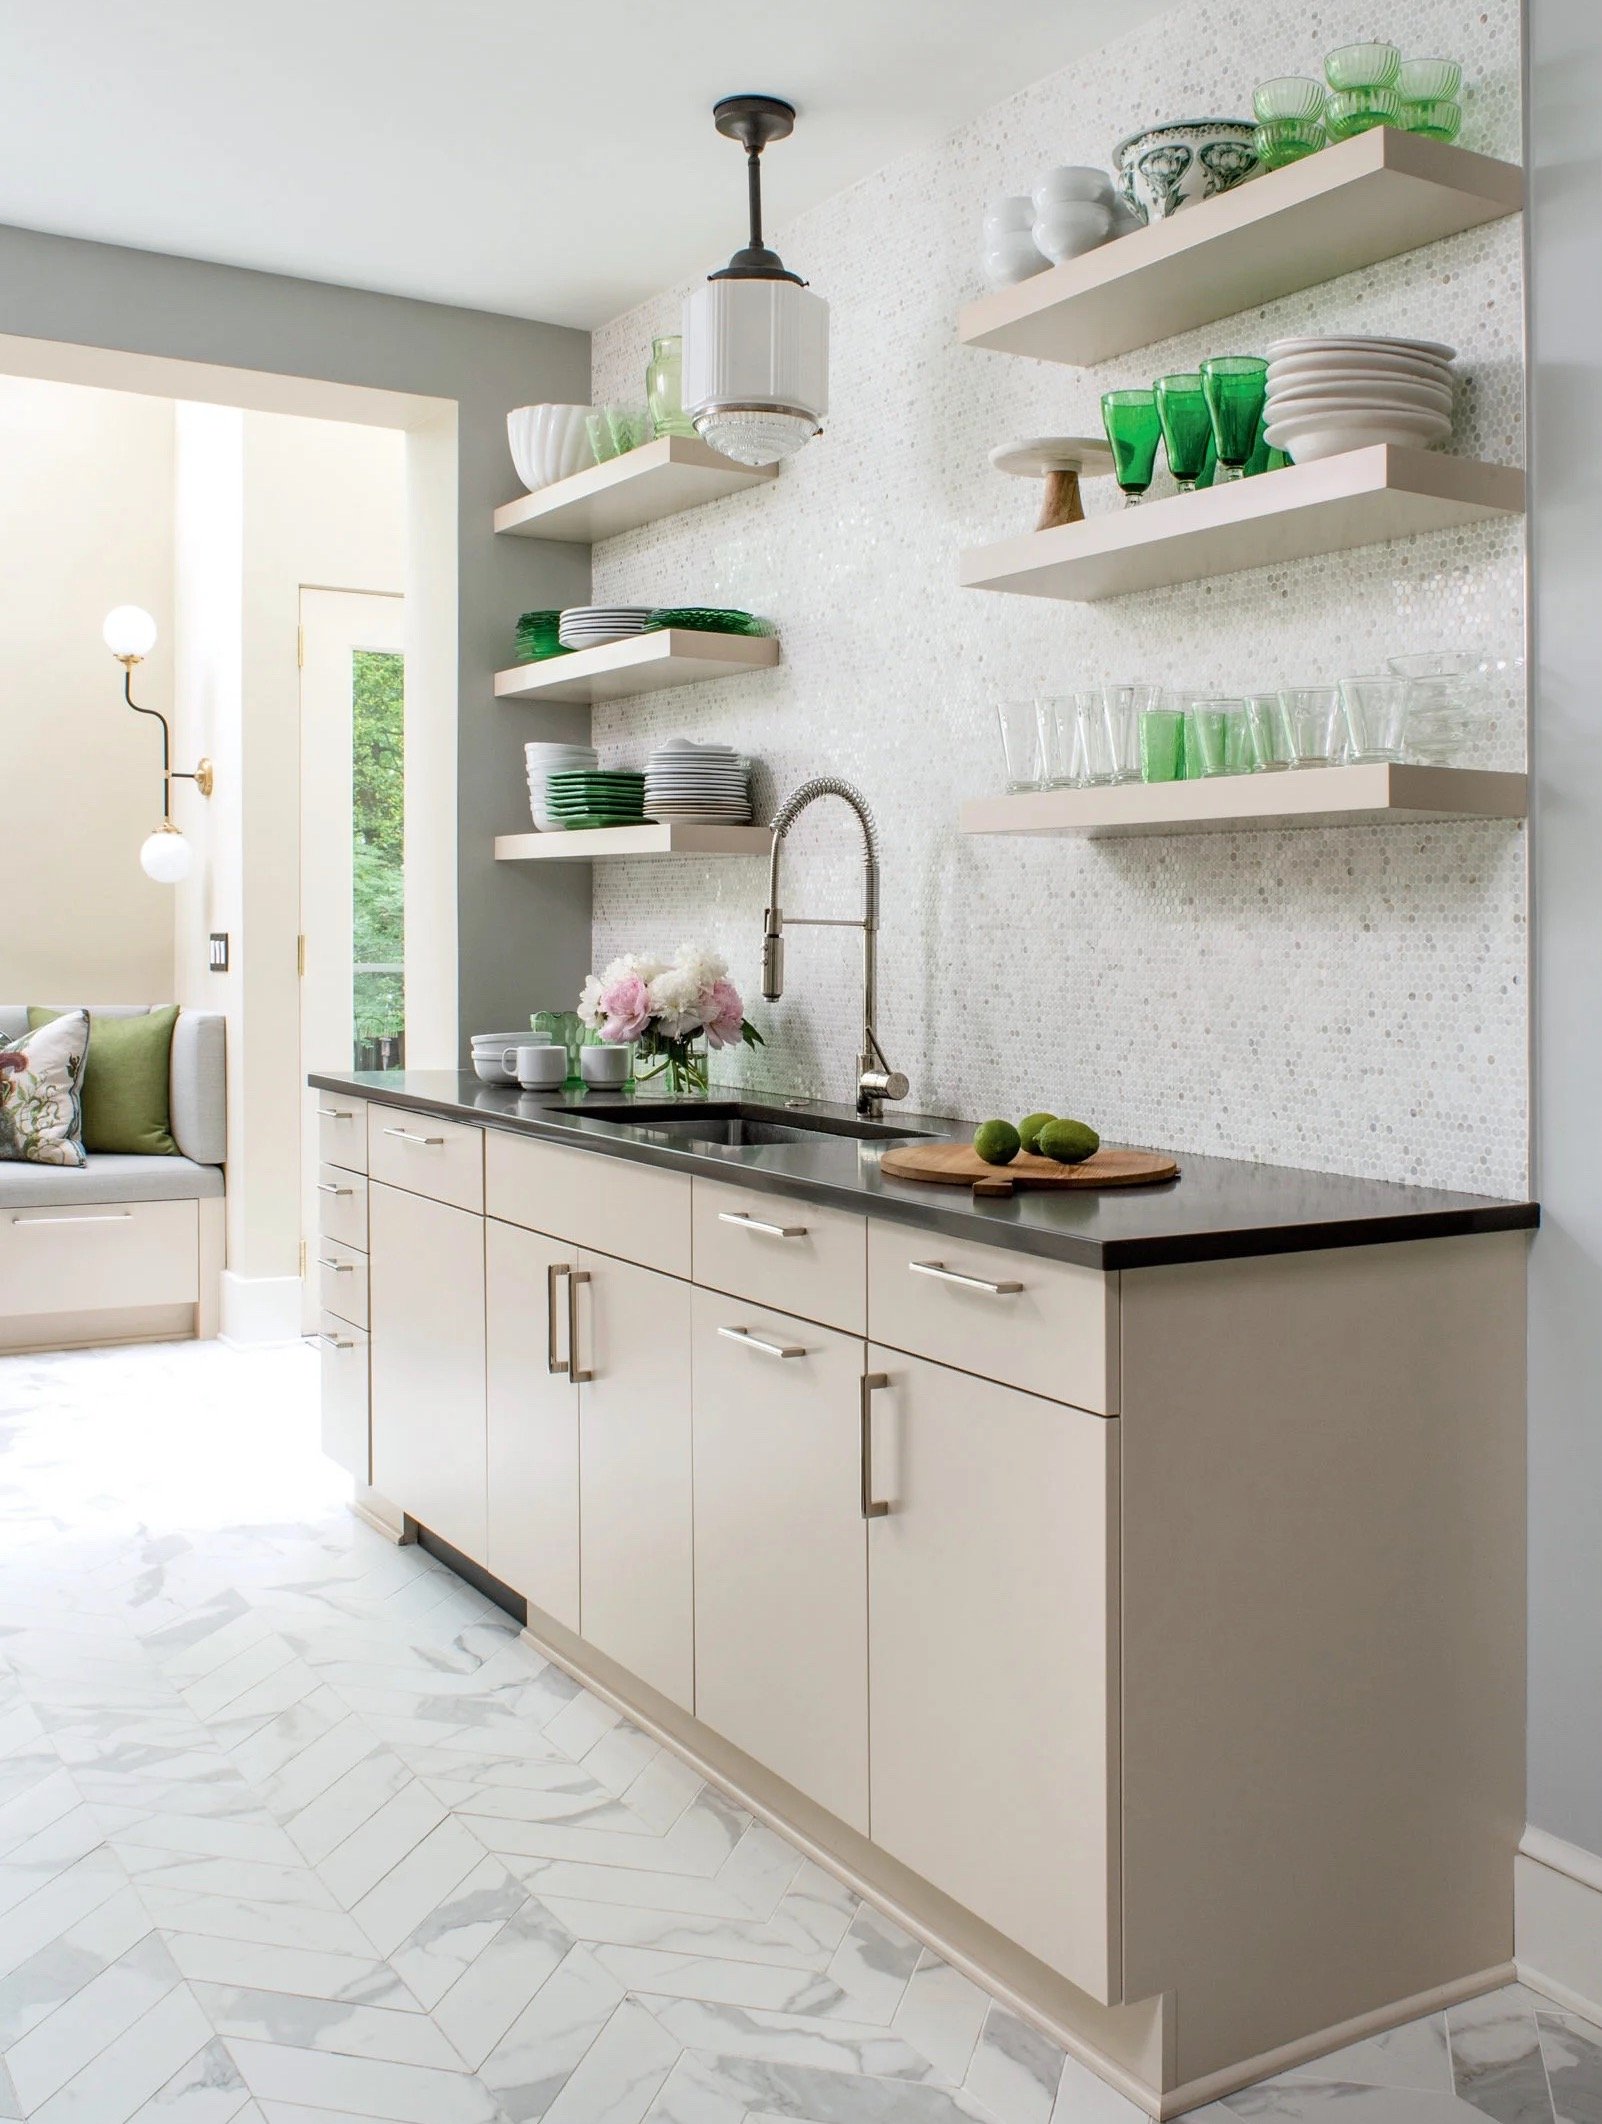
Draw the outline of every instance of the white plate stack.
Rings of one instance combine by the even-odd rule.
[[[652,752],[646,766],[645,809],[647,817],[657,821],[698,820],[735,824],[751,822],[749,785],[750,761],[723,744],[697,744],[683,738],[669,740]]]
[[[1265,426],[1267,442],[1301,463],[1376,444],[1428,447],[1446,441],[1451,429],[1454,348],[1440,343],[1375,337],[1284,338],[1269,345]]]
[[[555,817],[548,806],[548,777],[556,773],[591,770],[599,766],[598,754],[592,746],[570,743],[532,742],[525,745],[525,759],[532,819],[539,831],[565,831],[563,821]]]
[[[621,607],[581,607],[563,609],[559,623],[559,640],[564,648],[576,650],[630,638],[646,631],[654,608],[625,606]]]

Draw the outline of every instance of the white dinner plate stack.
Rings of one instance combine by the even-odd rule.
[[[532,819],[539,831],[564,831],[564,822],[553,814],[549,806],[548,779],[552,774],[594,770],[599,764],[597,751],[589,745],[551,742],[532,742],[525,745],[525,759]]]
[[[624,606],[620,607],[580,607],[563,609],[559,623],[559,641],[564,648],[576,650],[630,638],[646,631],[654,608]]]
[[[666,742],[651,753],[646,766],[645,807],[647,817],[658,821],[699,820],[731,824],[750,823],[749,761],[724,744],[697,744],[679,737]]]
[[[1288,338],[1269,345],[1265,429],[1267,442],[1301,463],[1376,444],[1428,447],[1446,441],[1451,429],[1454,348],[1437,342],[1357,336]]]

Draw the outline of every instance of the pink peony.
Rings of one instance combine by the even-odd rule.
[[[744,1020],[743,1000],[733,984],[725,978],[718,978],[713,984],[706,1000],[704,1029],[709,1045],[715,1049],[739,1044]]]
[[[629,973],[621,976],[603,989],[599,998],[599,1011],[603,1021],[600,1029],[605,1040],[612,1043],[621,1043],[639,1038],[649,1026],[653,1015],[647,983],[637,974]]]

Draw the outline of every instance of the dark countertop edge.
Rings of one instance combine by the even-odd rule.
[[[589,1152],[936,1231],[954,1237],[1109,1272],[1210,1261],[1538,1229],[1541,1211],[1537,1202],[1473,1202],[1466,1206],[1324,1221],[1172,1234],[1154,1238],[1099,1241],[1000,1223],[990,1230],[979,1204],[951,1210],[925,1193],[877,1193],[769,1170],[749,1171],[693,1151],[589,1134],[527,1114],[500,1114],[444,1099],[368,1084],[355,1075],[308,1071],[307,1084],[372,1103],[431,1113],[462,1125],[501,1130]]]

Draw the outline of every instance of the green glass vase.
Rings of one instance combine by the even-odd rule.
[[[651,358],[646,371],[646,393],[654,437],[673,436],[694,437],[696,430],[682,408],[682,339],[678,334],[653,338]]]

